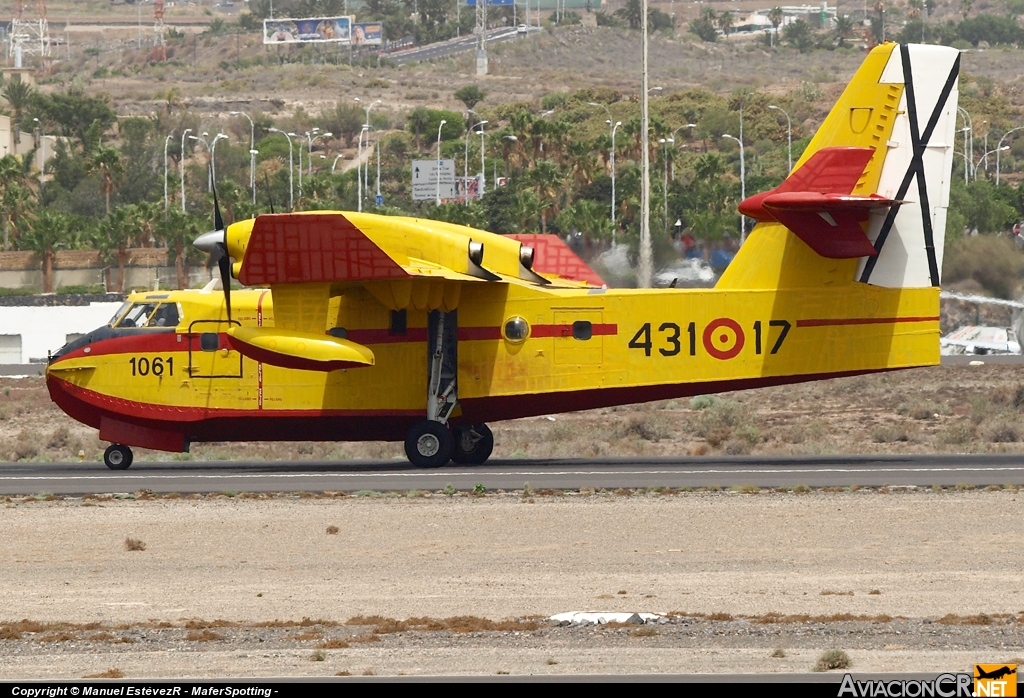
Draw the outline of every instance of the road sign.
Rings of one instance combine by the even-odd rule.
[[[439,193],[442,200],[453,199],[455,195],[455,162],[452,158],[445,160],[412,160],[412,197],[414,201],[433,200],[437,198]]]
[[[384,199],[383,195],[377,194],[375,200],[376,206],[382,206],[383,204]]]

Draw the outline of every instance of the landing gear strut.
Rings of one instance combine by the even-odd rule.
[[[128,446],[117,444],[112,444],[104,451],[104,462],[107,467],[112,470],[127,470],[131,465],[133,461],[133,455],[132,451]]]
[[[486,424],[477,424],[479,425],[457,427],[454,431],[455,448],[452,458],[457,464],[468,465],[481,465],[489,458],[493,449],[493,434]]]
[[[451,460],[456,450],[455,439],[447,422],[458,404],[457,323],[457,311],[445,312],[435,310],[428,314],[428,361],[426,419],[415,424],[407,434],[405,442],[406,453],[411,463],[418,467],[439,467]]]

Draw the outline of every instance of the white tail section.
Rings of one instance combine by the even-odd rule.
[[[925,45],[901,45],[892,52],[879,82],[905,85],[881,174],[877,194],[903,202],[887,210],[871,213],[867,236],[878,252],[875,256],[861,259],[856,279],[879,287],[939,287],[951,176],[958,96],[957,81],[960,59],[959,51],[948,47]]]

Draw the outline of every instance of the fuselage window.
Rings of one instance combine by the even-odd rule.
[[[572,327],[573,333],[573,337],[578,340],[589,340],[592,336],[592,323],[589,321],[575,321]]]
[[[133,304],[129,300],[123,303],[112,317],[108,324],[111,326],[118,326],[117,322]]]

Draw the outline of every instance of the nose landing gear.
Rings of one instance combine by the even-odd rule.
[[[131,465],[133,461],[133,454],[131,449],[127,446],[119,444],[112,444],[104,451],[104,462],[107,467],[112,470],[127,470]]]

